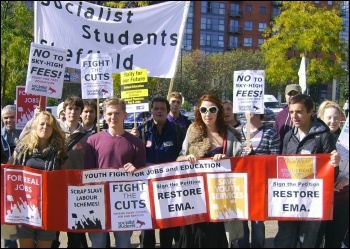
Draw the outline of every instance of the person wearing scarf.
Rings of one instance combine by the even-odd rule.
[[[27,166],[28,167],[48,171],[66,169],[66,161],[68,157],[66,150],[65,136],[56,119],[49,111],[42,111],[34,119],[29,131],[21,137],[13,154],[9,161],[10,164]],[[16,225],[18,239],[21,248],[51,248],[52,241],[56,238],[56,231],[50,231],[37,228],[27,225]]]

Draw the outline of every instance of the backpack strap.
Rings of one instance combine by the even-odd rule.
[[[69,143],[67,148],[67,152],[71,150],[80,140],[82,138],[89,132],[85,131],[84,133],[80,133],[72,139]]]
[[[181,153],[180,152],[182,149],[181,136],[182,128],[179,124],[175,123],[174,122],[175,127],[175,131],[177,146],[177,153]]]
[[[223,154],[226,154],[227,142],[227,135],[228,137],[227,133],[228,133],[226,130],[223,140]]]

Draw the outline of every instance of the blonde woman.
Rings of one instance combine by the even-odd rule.
[[[48,171],[66,169],[66,159],[68,158],[66,150],[65,136],[56,119],[49,111],[43,111],[38,114],[33,121],[30,131],[23,135],[23,137],[18,141],[17,146],[9,162],[15,165],[22,165],[36,169]],[[56,238],[56,231],[49,231],[32,227],[27,225],[16,225],[18,239],[21,248],[51,248],[52,241]]]
[[[349,175],[340,172],[335,182],[334,189],[334,197],[333,220],[326,221],[322,222],[319,232],[316,247],[320,245],[324,235],[325,237],[324,248],[340,248],[349,226]],[[319,107],[317,115],[329,128],[331,132],[335,137],[336,142],[341,132],[340,126],[341,110],[340,106],[336,102],[325,100]]]

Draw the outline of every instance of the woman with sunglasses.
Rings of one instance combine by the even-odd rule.
[[[195,111],[195,117],[194,121],[189,127],[179,156],[176,161],[188,161],[193,164],[199,158],[212,158],[215,162],[228,157],[239,156],[241,153],[241,142],[240,144],[241,135],[238,131],[226,123],[224,115],[223,105],[221,101],[217,96],[210,94],[206,94],[201,97],[198,103],[198,107]],[[179,248],[189,248],[193,247],[198,248],[228,248],[231,242],[239,238],[243,237],[243,230],[242,221],[235,220],[227,222],[205,222],[193,224],[181,227],[181,232],[179,244]]]

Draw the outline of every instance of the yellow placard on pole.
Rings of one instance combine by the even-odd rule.
[[[139,69],[135,70],[126,71],[121,73],[121,98],[125,100],[127,104],[127,112],[137,112],[144,111],[148,110],[148,98],[149,94],[148,89],[148,71],[145,69]]]
[[[136,70],[131,70],[123,72],[121,72],[121,85],[139,83],[143,83],[148,82],[148,77],[147,70],[145,69],[138,69]]]

